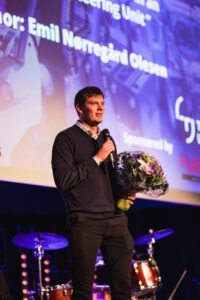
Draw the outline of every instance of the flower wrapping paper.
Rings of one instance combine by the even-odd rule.
[[[118,158],[116,164],[117,181],[120,187],[121,193],[120,197],[125,198],[130,194],[139,192],[142,193],[147,194],[151,197],[158,197],[166,193],[168,189],[169,185],[166,178],[163,170],[160,164],[157,159],[147,152],[139,151],[133,152],[123,152],[118,154]]]

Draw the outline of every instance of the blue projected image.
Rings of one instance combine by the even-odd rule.
[[[200,205],[200,52],[198,38],[200,30],[200,5],[196,2],[185,1],[157,0],[113,1],[109,0],[95,1],[89,0],[67,1],[42,1],[32,0],[26,1],[0,0],[0,161],[0,176],[1,180],[24,182],[42,185],[54,186],[50,165],[52,144],[57,132],[72,125],[77,119],[73,101],[75,93],[81,88],[87,85],[97,85],[105,92],[106,106],[105,121],[101,124],[101,128],[108,128],[117,143],[118,152],[127,151],[146,151],[156,157],[163,167],[170,186],[169,193],[158,199]]]

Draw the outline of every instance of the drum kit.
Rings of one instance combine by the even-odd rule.
[[[57,250],[68,246],[68,242],[66,238],[57,234],[40,232],[20,234],[13,237],[12,242],[19,247],[34,250],[34,255],[37,261],[38,278],[37,279],[37,291],[27,291],[26,299],[33,300],[39,299],[40,300],[71,300],[73,289],[71,281],[65,284],[61,284],[52,286],[43,286],[42,269],[42,260],[45,250]],[[174,229],[164,229],[157,231],[150,229],[148,234],[142,236],[135,239],[134,242],[135,246],[140,246],[147,245],[147,255],[137,255],[137,259],[133,259],[132,264],[132,270],[131,274],[133,287],[132,292],[132,300],[145,299],[145,300],[156,299],[156,292],[162,285],[159,269],[153,255],[154,253],[153,245],[156,240],[163,238],[173,233]],[[94,283],[93,287],[92,300],[111,300],[110,288],[108,284],[100,285]],[[95,267],[104,266],[104,262],[100,250],[98,253]]]

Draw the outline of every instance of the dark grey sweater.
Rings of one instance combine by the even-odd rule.
[[[118,190],[115,178],[115,173],[110,163],[109,158],[98,166],[92,157],[95,155],[104,142],[105,141],[101,133],[96,141],[76,125],[75,125],[57,134],[55,139],[52,154],[52,165],[54,178],[56,185],[63,195],[68,213],[81,213],[101,215],[115,215],[117,212],[115,206],[115,201],[118,196]]]

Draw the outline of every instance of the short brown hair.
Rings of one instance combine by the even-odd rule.
[[[79,91],[75,96],[74,102],[75,108],[77,104],[81,104],[80,105],[84,104],[86,100],[90,97],[98,95],[102,95],[104,98],[104,95],[100,88],[99,88],[95,86],[88,86],[84,88]]]

